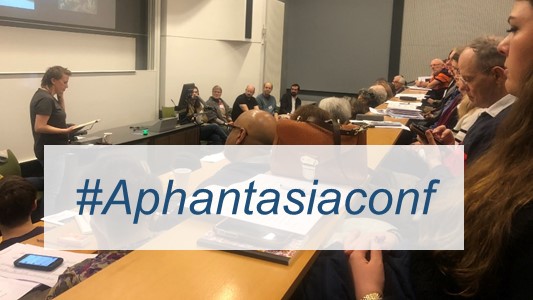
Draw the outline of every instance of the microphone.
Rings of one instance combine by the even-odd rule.
[[[170,101],[175,105],[173,106],[177,107],[176,103],[172,100],[174,99],[170,99]]]

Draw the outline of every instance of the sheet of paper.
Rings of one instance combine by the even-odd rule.
[[[215,163],[221,161],[225,159],[224,153],[222,152],[214,154],[204,156],[201,160],[203,162]]]
[[[350,120],[350,123],[354,124],[363,123],[374,127],[375,128],[390,128],[401,129],[411,131],[408,127],[404,125],[400,122],[388,121],[381,121],[361,120]]]
[[[413,86],[408,86],[408,89],[417,90],[429,91],[431,89],[421,87]]]
[[[25,281],[6,278],[0,278],[0,300],[12,300],[20,298],[30,291],[39,284],[38,283]]]
[[[73,217],[77,214],[75,212],[71,210],[65,210],[61,212],[53,215],[46,216],[41,219],[45,222],[49,222],[56,225],[60,225],[61,226],[65,224],[61,221],[63,221]]]
[[[420,105],[420,103],[414,102],[416,103],[406,102],[390,101],[386,104],[388,104],[387,108],[388,110],[393,109],[405,110],[420,111],[417,107],[421,106]]]
[[[96,119],[85,123],[79,124],[74,127],[74,129],[80,129],[86,126],[92,125],[100,121],[100,119]]]
[[[386,110],[384,109],[378,109],[370,107],[369,106],[369,110],[372,114],[385,115],[386,115]]]
[[[44,284],[48,286],[53,286],[57,282],[58,276],[64,272],[66,268],[84,260],[88,258],[92,258],[96,256],[96,254],[82,254],[64,251],[46,249],[36,246],[24,244],[16,244],[1,251],[0,252],[0,276],[6,278],[30,281],[31,282]],[[64,260],[63,264],[55,270],[51,272],[47,272],[20,268],[16,268],[13,263],[15,260],[28,253],[62,257]]]

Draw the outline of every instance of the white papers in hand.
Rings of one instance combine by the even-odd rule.
[[[92,125],[100,121],[100,119],[96,119],[85,123],[79,124],[74,127],[75,131],[77,129],[82,129],[82,128],[87,126]]]

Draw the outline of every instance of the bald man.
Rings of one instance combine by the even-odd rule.
[[[432,74],[431,78],[429,82],[419,81],[415,82],[418,87],[424,87],[432,90],[430,97],[431,98],[436,100],[440,100],[451,82],[453,78],[445,67],[445,64],[443,60],[437,58],[432,60],[430,66],[432,70]]]
[[[259,109],[267,112],[273,115],[277,115],[277,103],[276,98],[272,95],[271,94],[273,88],[273,84],[269,82],[265,82],[263,86],[263,92],[256,97],[256,99],[259,105]]]
[[[237,97],[233,105],[231,118],[235,121],[243,112],[254,109],[255,110],[259,110],[259,104],[253,96],[255,92],[255,87],[250,84],[246,86],[245,92]]]
[[[231,130],[226,141],[226,145],[224,148],[224,155],[231,163],[225,166],[198,186],[205,187],[212,185],[228,186],[237,182],[243,181],[270,170],[270,163],[271,147],[267,146],[273,144],[276,133],[277,120],[267,112],[259,110],[250,110],[242,113],[230,126]],[[254,145],[253,150],[245,145]],[[265,145],[265,147],[259,147],[256,145]]]
[[[226,141],[226,145],[272,145],[276,134],[276,120],[270,113],[259,110],[249,110],[244,112],[235,120],[231,130]]]

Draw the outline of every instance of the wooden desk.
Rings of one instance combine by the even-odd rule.
[[[402,129],[392,128],[369,128],[367,134],[367,145],[394,145],[402,132]],[[399,119],[385,116],[385,121],[390,121],[399,122],[405,125],[409,122],[409,119]]]
[[[287,266],[230,253],[219,251],[134,251],[123,258],[62,295],[58,299],[216,299],[281,299],[289,297],[319,253],[315,251],[303,251],[291,266]]]
[[[82,283],[63,294],[57,299],[248,299],[281,299],[290,297],[318,255],[319,251],[307,250],[300,253],[289,266],[222,251],[207,250],[199,251],[139,251],[134,251]],[[212,174],[227,164],[227,160],[216,164],[207,164],[205,171]],[[205,179],[197,173],[192,173],[190,179],[190,184],[196,185]],[[209,230],[213,225],[203,224],[194,227],[200,230]],[[194,220],[187,220],[184,222],[194,222]]]
[[[200,129],[198,125],[194,124],[189,124],[179,125],[174,129],[163,132],[158,132],[148,131],[148,135],[143,135],[143,129],[147,127],[145,122],[128,126],[124,126],[113,128],[91,133],[78,142],[74,142],[74,144],[82,144],[86,143],[85,141],[103,137],[105,133],[111,133],[113,134],[109,137],[112,144],[123,145],[200,145]]]
[[[367,145],[395,145],[402,132],[402,129],[388,128],[369,128],[367,135]],[[399,122],[405,125],[408,125],[410,120],[403,118],[400,119],[387,116],[385,116],[385,121],[392,121]],[[407,89],[401,93],[404,94],[426,94],[427,91],[415,89]],[[377,109],[385,109],[387,106],[387,104],[382,104],[377,107]],[[390,100],[405,102],[395,97]]]
[[[310,250],[302,251],[298,257],[288,266],[227,252],[203,250],[205,251],[134,251],[97,274],[61,295],[58,299],[217,299],[285,299],[290,297],[318,255],[319,251]],[[393,144],[401,133],[401,129],[371,128],[368,133],[368,144],[374,145]],[[191,178],[192,182],[199,181],[192,174]],[[408,119],[398,120],[405,124]]]

